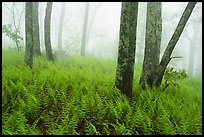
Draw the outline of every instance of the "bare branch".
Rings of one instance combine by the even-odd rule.
[[[170,57],[170,59],[177,58],[183,58],[181,57]]]
[[[20,22],[25,9],[24,7],[21,13],[20,18],[18,24],[18,29],[20,26]]]
[[[13,13],[12,11],[13,15],[14,26],[16,30],[18,29],[16,25],[15,20],[14,7],[15,3],[13,1],[12,5],[12,9]]]
[[[9,7],[4,3],[6,2],[3,2],[3,3],[9,11],[13,14],[13,13]]]

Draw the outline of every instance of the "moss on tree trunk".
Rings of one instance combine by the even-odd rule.
[[[151,87],[154,85],[156,77],[156,73],[158,68],[159,63],[160,51],[161,39],[162,29],[162,25],[161,6],[161,2],[148,2],[147,7],[146,29],[145,46],[145,51],[143,65],[141,76],[139,83],[144,90],[146,84],[146,82],[148,86]]]
[[[52,6],[53,2],[47,2],[46,11],[44,23],[44,33],[45,45],[46,53],[48,60],[54,61],[54,59],[52,51],[50,36],[50,28],[51,16]]]
[[[25,42],[26,40],[25,52],[25,56],[24,60],[27,65],[32,68],[33,62],[33,36],[32,38],[33,34],[33,29],[32,18],[33,20],[32,15],[33,3],[31,2],[26,2],[25,20],[25,34],[26,39]]]
[[[120,27],[120,36],[118,54],[118,60],[116,74],[115,84],[118,89],[123,93],[129,96],[131,96],[132,92],[133,82],[134,64],[135,60],[136,37],[137,18],[138,12],[138,2],[124,2],[123,1],[121,10]]]

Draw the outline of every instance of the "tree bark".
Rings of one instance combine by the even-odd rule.
[[[52,6],[53,2],[47,2],[46,11],[44,23],[44,33],[45,45],[46,53],[48,60],[54,61],[54,59],[52,51],[50,36],[50,32],[51,16]]]
[[[63,34],[62,36],[63,30],[63,25],[65,13],[65,3],[62,2],[61,5],[61,9],[62,7],[61,12],[59,23],[58,36],[58,50],[62,50],[62,38]]]
[[[155,86],[156,73],[158,68],[160,55],[161,36],[162,30],[162,23],[161,6],[161,2],[148,2],[147,7],[146,29],[145,46],[145,51],[143,65],[141,76],[139,83],[139,84],[144,90],[146,87],[146,83],[149,87],[153,87],[154,84]]]
[[[122,2],[121,14],[120,23],[120,35],[119,42],[118,55],[118,59],[116,73],[115,84],[118,89],[123,93],[130,97],[131,97],[132,93],[133,81],[134,68],[135,58],[136,38],[137,23],[138,9],[138,2]]]
[[[178,25],[177,26],[175,31],[170,40],[166,49],[165,50],[160,63],[159,66],[157,74],[156,83],[157,86],[161,85],[161,84],[165,70],[167,66],[171,59],[170,57],[172,53],[174,48],[175,48],[176,44],[179,39],[188,20],[197,2],[189,2],[183,13]]]
[[[39,24],[38,13],[39,2],[33,2],[33,54],[36,55],[41,55],[40,44],[39,28]]]
[[[199,26],[195,20],[193,24],[192,23],[193,31],[192,33],[191,31],[192,37],[188,35],[190,34],[188,33],[186,33],[186,37],[188,40],[190,45],[189,50],[189,57],[188,68],[188,72],[189,76],[194,76],[194,67],[195,53],[197,49],[197,47],[198,41],[197,41],[199,38],[198,32],[200,28],[197,26]]]
[[[44,16],[42,14],[44,9],[43,8],[43,4],[41,3],[39,3],[39,10],[40,14],[39,18],[40,20],[40,27],[39,25],[40,29],[40,42],[41,50],[44,51],[45,50],[44,37]]]
[[[89,17],[88,12],[89,14],[89,2],[86,2],[85,8],[85,12],[83,26],[82,34],[81,45],[81,56],[85,56],[85,49],[86,45],[87,31],[88,17]]]
[[[33,26],[32,19],[33,21],[32,15],[33,3],[31,2],[26,2],[25,20],[25,29],[26,41],[25,52],[25,56],[24,60],[27,65],[31,68],[32,68],[33,64],[33,36],[32,38],[33,34]]]

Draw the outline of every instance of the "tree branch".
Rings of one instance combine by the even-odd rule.
[[[174,33],[171,38],[165,50],[159,65],[158,73],[157,74],[157,78],[156,82],[158,86],[160,85],[166,68],[169,62],[172,58],[172,57],[170,58],[171,55],[181,35],[188,20],[197,2],[189,2],[186,7],[182,15]]]
[[[177,58],[183,58],[181,57],[170,57],[170,59]]]
[[[13,14],[13,13],[9,7],[8,9],[8,7],[3,1],[3,3],[9,11]]]

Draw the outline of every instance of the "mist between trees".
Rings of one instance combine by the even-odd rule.
[[[34,48],[33,46],[34,54],[40,55],[42,51],[46,51],[49,59],[54,61],[54,56],[64,55],[67,56],[73,55],[92,56],[96,56],[102,58],[111,58],[116,60],[118,56],[118,49],[120,41],[121,11],[121,3],[108,3],[102,2],[96,3],[92,2],[84,3],[85,2],[79,3],[68,2],[70,3],[51,2],[52,6],[49,13],[50,17],[46,15],[49,2],[40,2],[33,6],[33,12],[29,14],[33,16],[33,27],[37,29],[33,29],[33,40]],[[152,44],[148,38],[148,34],[156,34],[154,39],[160,43],[158,50],[159,54],[155,52],[155,54],[159,55],[157,60],[160,61],[167,45],[175,31],[187,4],[186,2],[174,3],[169,3],[167,2],[161,3],[161,13],[160,11],[161,21],[147,18],[148,17],[147,8],[148,6],[146,2],[139,2],[138,7],[137,22],[135,32],[135,48],[131,49],[135,51],[135,62],[142,64],[148,54],[145,55],[145,43],[147,44],[146,48],[151,49],[147,47],[155,44],[153,39]],[[172,57],[177,57],[169,62],[168,65],[173,66],[175,70],[185,69],[190,77],[191,76],[201,78],[202,68],[202,38],[201,40],[202,32],[202,15],[201,13],[202,7],[201,3],[197,3],[180,35],[172,53]],[[29,30],[25,31],[25,14],[26,12],[25,3],[17,2],[4,2],[2,6],[2,17],[3,33],[2,37],[3,41],[3,47],[15,47],[19,50],[21,48],[25,48],[26,42],[25,32],[30,32]],[[155,32],[146,32],[151,31],[151,27],[157,27],[149,25],[149,29],[147,23],[152,22],[160,22],[161,30],[161,37]],[[51,46],[47,48],[46,43]],[[154,11],[150,11],[150,13],[154,13]],[[29,66],[32,66],[31,61]],[[157,14],[155,17],[159,17]]]

